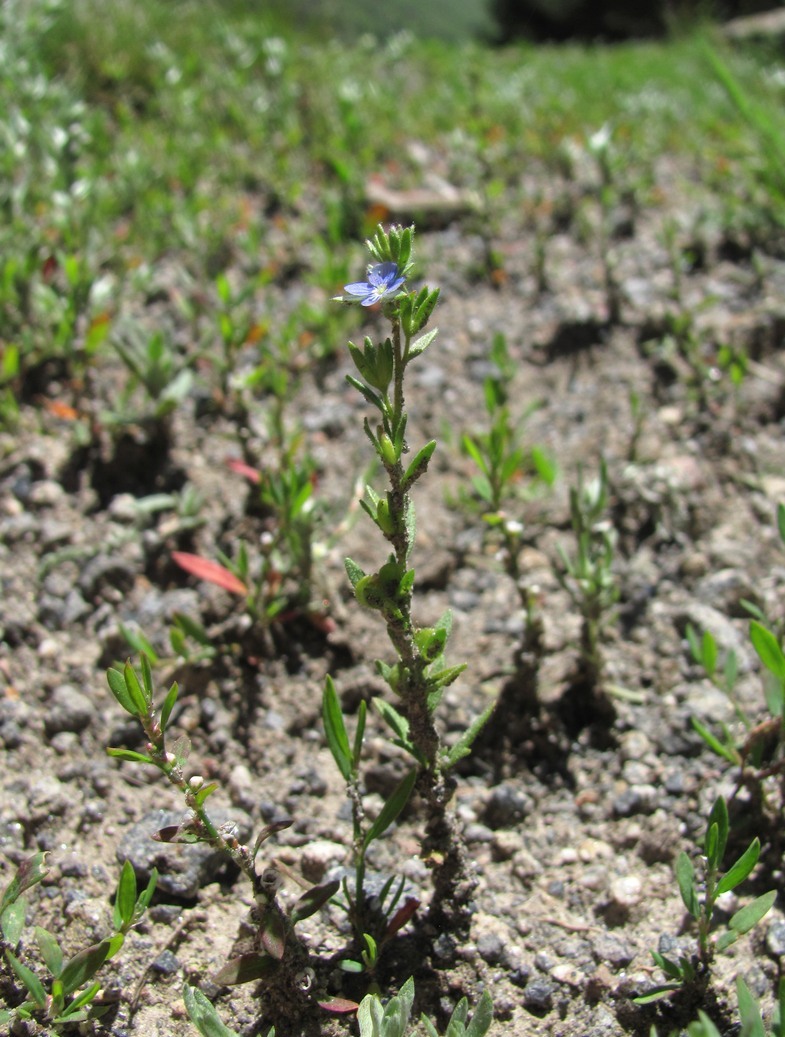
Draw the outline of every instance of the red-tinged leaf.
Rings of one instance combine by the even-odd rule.
[[[279,962],[284,956],[286,934],[283,921],[277,913],[270,911],[261,923],[260,940],[262,946],[269,956]]]
[[[229,961],[212,977],[215,984],[230,986],[248,982],[253,982],[263,978],[268,975],[278,966],[278,962],[266,955],[252,954],[245,954]]]
[[[226,463],[228,468],[236,474],[240,475],[248,479],[251,483],[258,484],[261,482],[261,474],[259,470],[238,459],[233,458],[229,458]]]
[[[172,553],[172,560],[187,572],[203,580],[214,584],[232,593],[245,597],[248,593],[248,589],[244,583],[224,566],[216,562],[191,553],[178,551]]]
[[[384,935],[384,939],[389,939],[399,931],[414,915],[420,906],[420,902],[417,898],[409,897],[405,902],[395,913],[390,920]]]
[[[335,1014],[346,1014],[356,1012],[359,1007],[358,1003],[346,999],[338,998],[332,998],[330,1001],[318,1001],[319,1007],[328,1012]]]

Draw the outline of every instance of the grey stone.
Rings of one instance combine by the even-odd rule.
[[[768,953],[775,957],[781,957],[785,956],[785,921],[778,920],[771,923],[768,928],[766,936],[766,946]]]
[[[60,732],[78,732],[84,730],[90,723],[94,710],[91,700],[71,685],[65,684],[59,686],[53,691],[50,701],[50,705],[45,717],[44,723],[47,736],[51,737]]]
[[[545,1014],[553,1007],[554,984],[544,977],[535,977],[524,987],[523,998],[524,1007],[530,1012],[536,1015]]]
[[[514,784],[506,782],[499,785],[493,789],[485,806],[483,820],[491,829],[495,829],[512,826],[527,816],[532,811],[532,802],[529,796]]]

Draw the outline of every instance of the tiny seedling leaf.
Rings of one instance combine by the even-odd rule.
[[[750,624],[750,638],[759,657],[764,666],[780,681],[785,681],[785,655],[774,633],[758,621],[752,620]]]
[[[719,796],[715,802],[710,813],[707,825],[707,832],[704,849],[711,865],[718,869],[724,857],[729,831],[729,817],[726,803],[723,797]],[[716,835],[712,834],[716,827]]]
[[[60,976],[63,964],[63,953],[54,935],[40,926],[35,926],[35,933],[36,940],[43,960],[50,973],[56,978]]]
[[[220,1019],[214,1006],[199,989],[185,984],[183,991],[183,997],[187,1013],[191,1021],[203,1037],[237,1037],[235,1032],[227,1027]]]
[[[767,1037],[761,1016],[759,1005],[740,975],[736,980],[737,997],[741,1026],[740,1037]]]
[[[133,920],[137,896],[137,884],[134,869],[130,861],[126,859],[122,868],[117,890],[114,913],[114,925],[116,930],[120,930],[130,925]]]
[[[468,1025],[465,1030],[465,1037],[484,1037],[491,1025],[493,1020],[493,1002],[489,991],[485,989],[472,1015]]]
[[[733,889],[746,879],[757,863],[760,852],[760,842],[756,837],[744,853],[722,877],[716,886],[716,896],[719,896]]]
[[[756,899],[739,910],[731,918],[728,924],[730,929],[738,935],[743,935],[751,929],[763,918],[773,905],[777,896],[777,890],[772,890]]]
[[[682,852],[677,859],[675,870],[677,882],[682,899],[689,913],[697,920],[700,916],[700,907],[694,885],[694,870],[692,862],[686,853]]]
[[[19,961],[11,951],[6,949],[5,954],[8,961],[17,977],[28,992],[38,1008],[42,1009],[46,1008],[47,997],[46,992],[41,982],[32,970]]]

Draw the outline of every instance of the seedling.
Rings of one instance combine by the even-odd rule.
[[[231,960],[217,973],[216,982],[230,985],[266,978],[272,987],[279,983],[288,1000],[297,988],[305,995],[312,982],[305,945],[294,934],[295,925],[321,908],[338,889],[338,882],[333,882],[313,887],[300,897],[287,913],[277,898],[282,879],[274,866],[257,867],[258,852],[269,837],[292,824],[289,819],[267,825],[258,835],[252,848],[239,843],[233,822],[217,825],[205,809],[206,800],[218,787],[216,782],[205,784],[200,774],[186,778],[185,767],[190,751],[190,741],[181,735],[169,749],[166,741],[168,722],[178,697],[178,685],[173,683],[159,708],[155,706],[151,666],[145,654],[140,657],[141,680],[132,665],[127,662],[122,670],[112,668],[107,673],[109,688],[120,706],[139,721],[147,740],[144,753],[118,748],[108,748],[109,755],[119,760],[156,767],[183,795],[189,815],[179,824],[159,831],[156,837],[160,842],[183,843],[204,842],[226,855],[249,880],[253,893],[257,933],[254,950]]]
[[[681,897],[688,912],[697,924],[697,953],[676,961],[656,951],[651,952],[654,961],[670,979],[635,999],[636,1004],[647,1004],[685,988],[702,994],[708,984],[715,955],[723,952],[757,924],[771,908],[777,897],[776,889],[765,893],[735,912],[720,932],[716,932],[716,907],[718,898],[739,886],[750,874],[757,863],[760,852],[760,840],[756,837],[737,861],[724,873],[720,871],[729,835],[729,818],[725,800],[720,796],[712,807],[703,841],[702,874],[701,881],[697,880],[692,859],[684,852],[680,853],[675,866],[675,873]]]
[[[100,1003],[101,983],[92,979],[103,965],[119,952],[130,929],[139,922],[149,904],[156,886],[157,874],[154,868],[145,890],[138,892],[134,869],[127,860],[121,871],[114,903],[112,933],[98,943],[79,952],[67,960],[55,936],[40,926],[35,926],[34,935],[40,957],[48,975],[42,975],[40,964],[34,968],[24,963],[25,950],[21,940],[26,921],[27,903],[23,893],[45,877],[45,854],[40,852],[22,862],[15,876],[4,890],[0,904],[0,926],[4,956],[14,975],[25,991],[24,998],[16,1007],[0,1008],[0,1025],[31,1020],[59,1034],[66,1027],[98,1018],[109,1009]]]

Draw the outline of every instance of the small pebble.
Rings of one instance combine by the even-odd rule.
[[[781,957],[785,956],[785,921],[778,920],[771,923],[767,931],[766,938],[766,947],[768,952],[774,957]]]
[[[544,977],[535,977],[525,987],[523,993],[523,1002],[526,1009],[534,1015],[544,1015],[553,1007],[554,984]]]

